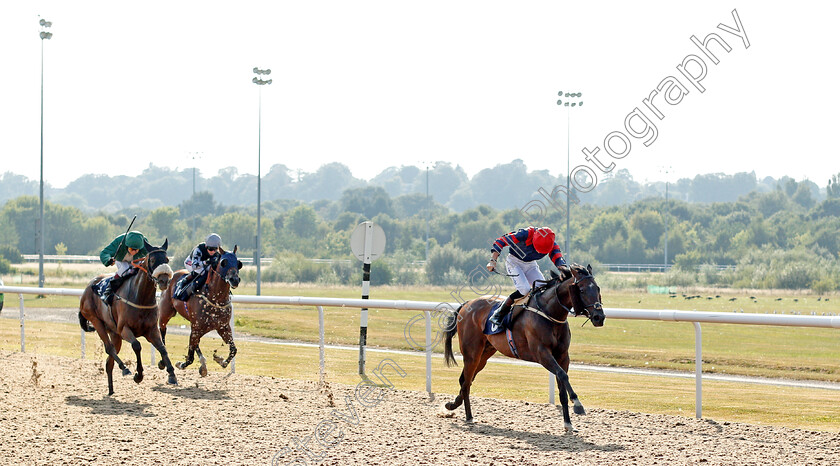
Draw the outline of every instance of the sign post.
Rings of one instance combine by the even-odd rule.
[[[370,277],[370,266],[372,261],[380,257],[384,251],[386,242],[384,230],[370,221],[366,221],[358,225],[352,233],[350,243],[352,252],[363,264],[362,299],[369,299]],[[365,348],[367,335],[368,315],[368,308],[362,308],[360,322],[359,361],[359,375],[365,375]]]

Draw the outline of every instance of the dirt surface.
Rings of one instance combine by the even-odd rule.
[[[139,386],[129,377],[115,376],[115,395],[108,398],[103,362],[0,351],[0,460],[4,464],[229,464],[438,465],[498,464],[502,465],[609,464],[840,464],[840,437],[835,433],[816,432],[617,411],[590,408],[587,416],[572,416],[577,432],[565,435],[560,411],[551,405],[473,398],[474,424],[465,424],[463,407],[452,417],[444,417],[440,406],[452,396],[440,395],[433,402],[423,393],[394,390],[354,391],[354,387],[333,385],[321,389],[316,383],[253,376],[212,373],[202,380],[194,370],[177,371],[180,386],[166,386],[164,372],[148,367],[145,379]],[[399,376],[388,377],[399,386]]]

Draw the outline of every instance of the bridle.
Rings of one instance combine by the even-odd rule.
[[[594,311],[597,310],[603,310],[602,305],[599,300],[587,306],[585,303],[583,309],[589,319],[591,317],[590,308]],[[585,275],[582,279],[578,279],[577,276],[574,279],[573,285],[576,285],[581,292],[579,284],[586,280],[594,280],[594,277],[591,275]]]
[[[156,249],[149,252],[145,257],[137,259],[132,260],[131,262],[133,266],[145,272],[149,280],[153,282],[157,287],[161,286],[162,279],[153,276],[153,272],[150,267],[145,266],[151,259],[151,255],[159,252],[163,253],[165,258],[167,257],[165,251],[161,249]],[[168,263],[168,259],[162,263]]]
[[[557,304],[563,308],[567,313],[573,316],[578,315],[574,310],[574,305],[570,308],[564,305],[558,290],[561,283],[559,277],[553,280],[545,282],[547,284],[537,292],[532,294],[527,304],[524,308],[531,311],[552,322],[558,324],[567,323],[566,319],[561,320],[551,317],[542,307],[538,298],[550,287],[553,289]],[[584,304],[583,311],[588,319],[587,322],[591,318],[590,309],[595,310],[603,309],[601,303],[598,301],[588,306]],[[587,280],[594,280],[593,275],[587,275],[580,280],[575,275],[572,285],[577,286],[580,292],[580,284]],[[556,280],[558,283],[549,285],[551,282]]]

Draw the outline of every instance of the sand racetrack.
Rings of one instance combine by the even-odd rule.
[[[354,398],[354,386],[333,386],[321,391],[315,383],[253,376],[212,373],[202,380],[194,370],[178,371],[179,387],[165,385],[164,371],[146,369],[144,381],[138,385],[129,377],[115,376],[115,396],[108,398],[103,362],[0,351],[0,461],[4,464],[273,464],[315,464],[340,465],[455,465],[480,464],[511,465],[596,464],[840,464],[840,439],[837,434],[701,420],[589,408],[587,416],[572,416],[578,432],[564,435],[561,413],[551,405],[473,398],[476,424],[466,425],[462,407],[454,418],[441,417],[440,406],[451,397],[442,395],[430,403],[425,393],[388,390],[383,400],[366,408]],[[298,454],[288,450],[308,441],[308,451],[298,446]]]

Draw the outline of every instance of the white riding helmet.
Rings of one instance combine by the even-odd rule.
[[[208,247],[214,247],[219,248],[221,245],[221,239],[219,235],[215,233],[212,233],[207,237],[205,241],[205,245]]]

